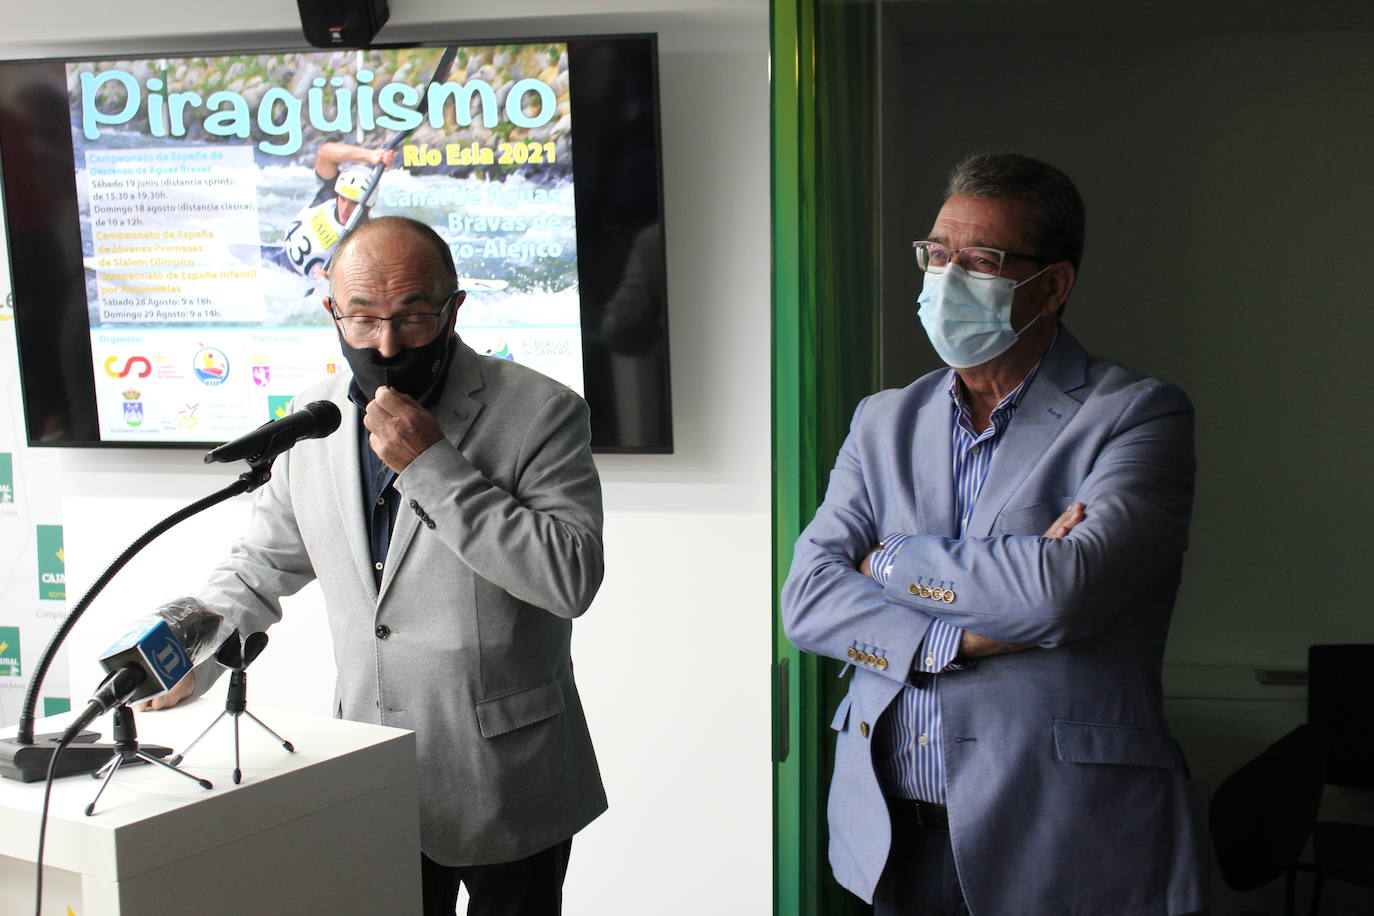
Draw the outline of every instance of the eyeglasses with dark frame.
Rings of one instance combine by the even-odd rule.
[[[953,249],[939,243],[930,241],[916,241],[912,243],[917,265],[923,272],[940,273],[952,262],[957,262],[975,279],[993,279],[999,277],[1004,266],[1006,258],[1011,257],[1027,260],[1040,264],[1050,264],[1060,259],[983,247],[969,247]]]
[[[333,320],[340,326],[345,337],[359,341],[372,341],[379,337],[384,323],[391,322],[394,334],[399,341],[409,344],[427,343],[438,333],[453,303],[462,290],[456,288],[445,300],[438,312],[418,312],[388,317],[365,315],[339,315],[335,301],[331,296],[327,300]]]

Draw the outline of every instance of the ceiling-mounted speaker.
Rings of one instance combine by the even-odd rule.
[[[386,22],[389,16],[388,0],[297,0],[305,38],[313,46],[324,48],[354,48],[367,46]]]

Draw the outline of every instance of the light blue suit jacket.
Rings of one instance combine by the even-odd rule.
[[[938,675],[951,842],[967,902],[973,914],[1168,914],[1193,912],[1206,904],[1202,788],[1186,779],[1182,757],[1162,717],[1160,671],[1190,518],[1194,470],[1191,405],[1180,389],[1087,354],[1063,327],[1000,441],[963,540],[954,511],[948,369],[928,374],[905,388],[877,393],[859,404],[818,513],[799,539],[781,601],[787,635],[799,648],[852,663],[851,687],[833,718],[838,743],[829,803],[830,859],[838,882],[870,901],[890,850],[890,823],[873,756],[875,726],[907,680],[929,624],[936,617],[983,636],[1040,647],[980,660],[970,669]],[[881,536],[909,531],[885,589],[855,569]],[[1073,500],[1086,503],[1086,518],[1062,540],[1039,537]]]

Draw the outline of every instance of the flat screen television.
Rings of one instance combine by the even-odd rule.
[[[322,305],[330,252],[359,219],[398,213],[430,223],[450,245],[468,296],[458,315],[458,333],[478,352],[522,362],[581,392],[591,407],[594,450],[614,452],[672,451],[656,40],[648,35],[376,47],[366,50],[234,51],[210,54],[0,62],[0,157],[25,417],[30,445],[208,448],[283,414],[297,390],[327,373],[346,371],[333,324]]]

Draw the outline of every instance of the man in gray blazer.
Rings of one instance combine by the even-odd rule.
[[[802,649],[846,661],[853,680],[831,724],[839,735],[829,804],[830,858],[837,880],[887,916],[960,913],[1045,916],[1191,913],[1206,906],[1201,800],[1162,716],[1160,666],[1186,544],[1193,490],[1192,407],[1179,389],[1086,353],[1058,319],[1078,271],[1085,229],[1081,197],[1065,174],[1041,162],[1012,153],[970,156],[951,173],[946,199],[927,238],[914,244],[923,279],[919,318],[947,368],[862,401],[838,457],[824,502],[799,539],[781,601],[787,636]]]
[[[197,598],[246,633],[262,630],[280,617],[279,599],[318,578],[323,591],[337,659],[335,716],[416,730],[418,744],[425,913],[453,914],[460,882],[470,894],[469,916],[557,914],[572,835],[605,809],[606,801],[569,659],[571,620],[587,610],[602,580],[602,507],[598,476],[590,454],[589,414],[585,402],[567,387],[514,362],[477,355],[454,334],[456,312],[463,300],[449,248],[427,225],[388,216],[370,221],[348,236],[334,257],[325,307],[335,322],[353,378],[336,376],[299,393],[297,403],[330,399],[344,414],[341,429],[327,438],[302,442],[276,460],[271,482],[258,492],[249,529]],[[155,707],[168,705],[214,679],[202,670]]]

